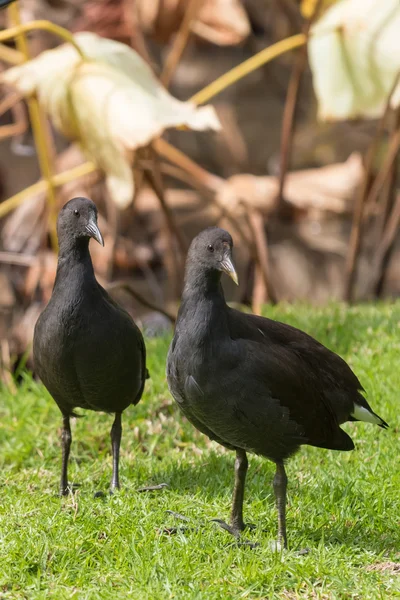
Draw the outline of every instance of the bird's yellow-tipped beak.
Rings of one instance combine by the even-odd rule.
[[[231,258],[230,256],[226,255],[221,263],[221,267],[223,272],[224,272],[233,280],[236,285],[239,285],[238,276],[237,274]]]

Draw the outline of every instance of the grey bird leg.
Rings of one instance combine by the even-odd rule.
[[[115,413],[115,419],[110,432],[112,445],[113,463],[113,471],[112,476],[111,491],[120,488],[119,477],[119,462],[120,446],[122,434],[121,413]]]
[[[285,548],[287,548],[286,519],[286,501],[287,477],[283,463],[276,463],[276,471],[273,482],[273,485],[278,513],[278,543]]]
[[[63,415],[63,425],[61,438],[62,442],[62,465],[60,487],[60,496],[67,495],[69,491],[68,482],[68,461],[69,457],[72,438],[71,433],[70,423],[70,419],[69,415]]]
[[[237,538],[246,527],[254,527],[245,524],[243,520],[243,507],[245,484],[246,476],[248,468],[248,459],[245,451],[240,449],[236,449],[235,470],[235,483],[234,487],[230,522],[230,526],[221,519],[212,519],[216,522],[224,529]]]
[[[234,488],[230,522],[231,528],[238,533],[245,529],[245,524],[243,520],[243,506],[245,485],[245,481],[248,468],[248,460],[245,451],[237,449],[236,451],[235,468],[235,483]]]

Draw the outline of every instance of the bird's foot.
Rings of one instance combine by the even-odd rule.
[[[191,531],[197,531],[198,527],[183,526],[179,527],[166,527],[159,531],[162,533],[165,533],[169,535],[174,535],[180,533],[185,533]],[[177,519],[187,522],[190,522],[190,518],[187,517],[181,514],[171,510],[165,510],[166,513],[171,515]]]
[[[96,498],[106,498],[106,497],[114,495],[115,492],[119,492],[120,491],[120,487],[119,483],[112,483],[108,491],[108,493],[101,490],[98,491],[94,493],[93,497]]]
[[[137,489],[137,492],[144,492],[161,490],[167,487],[169,487],[167,483],[159,483],[161,484],[146,486],[142,487]]]
[[[118,483],[116,484],[112,484],[109,490],[108,494],[111,496],[120,491],[120,484]]]
[[[253,530],[257,527],[255,525],[250,523],[248,524],[243,523],[239,525],[235,524],[229,524],[221,519],[215,518],[210,520],[213,522],[216,522],[221,528],[225,530],[233,536],[239,539],[241,534],[245,529]]]
[[[105,492],[100,490],[94,493],[94,498],[104,498],[108,495]],[[111,489],[109,493],[112,494],[112,490]]]
[[[118,493],[120,489],[119,487],[115,487],[109,489],[108,493],[101,490],[98,491],[94,493],[94,498],[105,498],[109,496],[113,496],[117,491]]]
[[[241,540],[241,534],[245,529],[254,530],[256,525],[252,524],[247,524],[243,523],[239,525],[235,524],[228,524],[221,519],[216,518],[211,520],[217,523],[220,527],[232,535],[236,539],[239,546],[247,546],[253,548],[260,546],[258,543],[247,540]]]
[[[66,496],[73,494],[80,488],[81,484],[75,483],[71,483],[73,484],[68,484],[65,486],[61,486],[60,489],[59,494],[61,497]]]
[[[178,519],[188,522],[190,522],[190,518],[186,517],[186,516],[171,510],[168,510],[164,511],[168,514],[169,514]]]

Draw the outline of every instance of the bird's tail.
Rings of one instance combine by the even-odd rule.
[[[356,403],[354,403],[354,409],[352,413],[351,412],[351,417],[356,421],[361,421],[370,423],[378,425],[382,428],[386,429],[390,426],[384,420],[371,410]]]

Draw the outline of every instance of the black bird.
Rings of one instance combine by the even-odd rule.
[[[220,281],[223,271],[238,283],[232,260],[232,238],[227,231],[213,227],[203,231],[192,241],[187,258],[183,296],[167,361],[167,377],[170,390],[183,413],[194,426],[211,439],[236,452],[234,489],[230,526],[218,520],[223,527],[236,536],[244,529],[243,506],[245,479],[248,466],[246,451],[266,457],[277,465],[273,484],[278,512],[278,542],[287,547],[285,514],[287,478],[283,463],[304,444],[335,450],[352,450],[354,445],[350,437],[339,426],[346,421],[366,421],[386,428],[387,424],[373,412],[362,394],[363,389],[358,379],[344,360],[302,331],[288,325],[258,316],[242,313],[227,306]]]
[[[147,376],[145,344],[141,333],[129,314],[114,301],[96,280],[89,250],[89,241],[91,237],[104,246],[103,238],[97,224],[97,209],[94,203],[87,198],[77,197],[65,204],[58,216],[57,229],[59,245],[59,253],[56,277],[51,299],[36,323],[33,344],[33,353],[35,370],[58,405],[63,416],[62,441],[62,467],[60,492],[63,496],[69,492],[67,472],[71,441],[70,416],[77,416],[74,411],[78,408],[115,413],[115,419],[111,429],[111,436],[113,459],[113,471],[111,489],[119,488],[119,454],[122,431],[121,414],[130,404],[137,404],[141,398]]]

